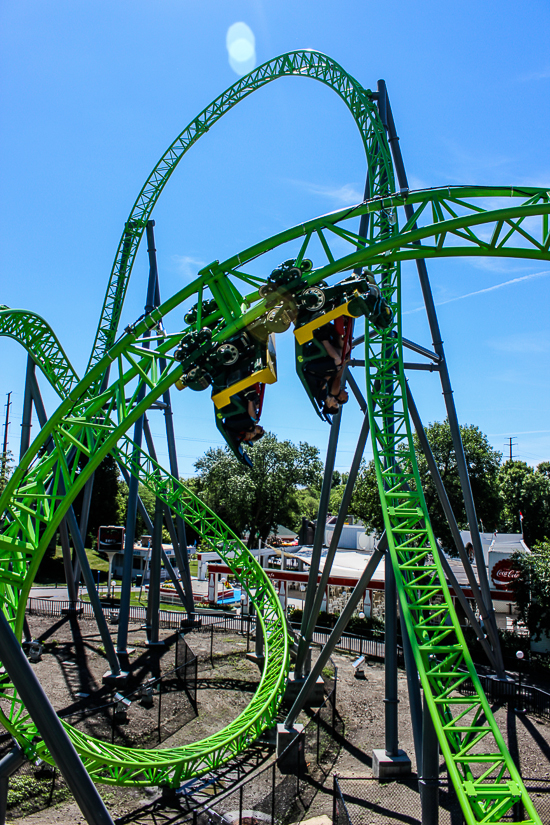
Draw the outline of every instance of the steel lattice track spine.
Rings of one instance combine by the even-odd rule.
[[[390,551],[405,621],[418,669],[450,775],[469,824],[499,821],[520,798],[530,816],[529,823],[539,821],[505,745],[478,680],[455,614],[436,550],[417,469],[407,408],[402,363],[400,319],[399,266],[390,275],[387,271],[385,295],[394,305],[398,327],[381,333],[371,329],[366,344],[369,371],[367,385],[369,411],[377,475]],[[477,695],[466,699],[455,696],[456,689],[465,678],[464,667],[474,684]],[[489,736],[493,746],[488,750],[478,747]],[[398,378],[396,373],[396,354],[398,352]]]

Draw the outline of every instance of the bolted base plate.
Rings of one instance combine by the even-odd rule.
[[[293,728],[288,728],[282,723],[278,723],[276,729],[277,764],[281,773],[286,773],[297,774],[305,767],[305,743],[304,726],[300,724],[294,724]]]
[[[128,677],[128,672],[122,671],[119,675],[114,674],[110,671],[108,671],[103,675],[102,680],[103,684],[116,685],[123,685],[126,681]]]
[[[258,666],[260,670],[263,670],[265,659],[265,655],[259,655],[254,652],[250,652],[246,654],[246,659],[254,663]]]

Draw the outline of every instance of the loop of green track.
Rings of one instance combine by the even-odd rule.
[[[66,725],[72,741],[89,771],[97,780],[113,784],[179,785],[182,780],[214,769],[241,751],[274,721],[285,684],[289,652],[284,615],[278,598],[262,568],[237,537],[195,496],[144,452],[140,451],[139,480],[198,532],[203,540],[219,552],[255,604],[264,635],[266,660],[259,686],[250,704],[229,726],[205,740],[185,747],[151,751],[113,746],[90,737]],[[20,310],[0,310],[0,334],[18,340],[35,358],[62,398],[67,387],[78,386],[78,380],[52,330],[39,316]],[[38,734],[36,728],[20,702],[11,684],[3,683],[1,695],[11,702],[10,711],[3,721],[6,727],[27,751],[48,761],[52,761],[43,743],[30,745]],[[13,580],[0,574],[3,601],[13,618],[16,602],[18,615],[23,616],[26,599],[18,599]],[[113,450],[118,460],[132,472],[136,472],[136,445],[126,437],[122,445]]]
[[[365,151],[371,194],[385,194],[379,186],[382,174],[387,182],[392,180],[393,170],[385,131],[369,92],[330,57],[312,50],[301,50],[283,54],[261,65],[227,89],[206,107],[177,137],[158,161],[141,190],[126,221],[111,273],[89,366],[95,364],[114,343],[124,299],[135,256],[147,221],[164,187],[183,156],[223,115],[256,90],[281,77],[296,76],[314,79],[328,86],[340,96],[352,115],[360,132]]]

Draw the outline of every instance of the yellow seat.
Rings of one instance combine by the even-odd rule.
[[[312,321],[299,327],[294,329],[294,334],[298,343],[302,345],[314,339],[313,332],[317,329],[343,315],[354,318],[356,317],[348,310],[349,302],[346,302],[318,317]]]

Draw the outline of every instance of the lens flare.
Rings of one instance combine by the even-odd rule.
[[[252,70],[256,65],[255,42],[254,34],[248,25],[242,22],[238,22],[231,25],[227,32],[226,41],[229,63],[231,67],[239,76],[243,76]]]

